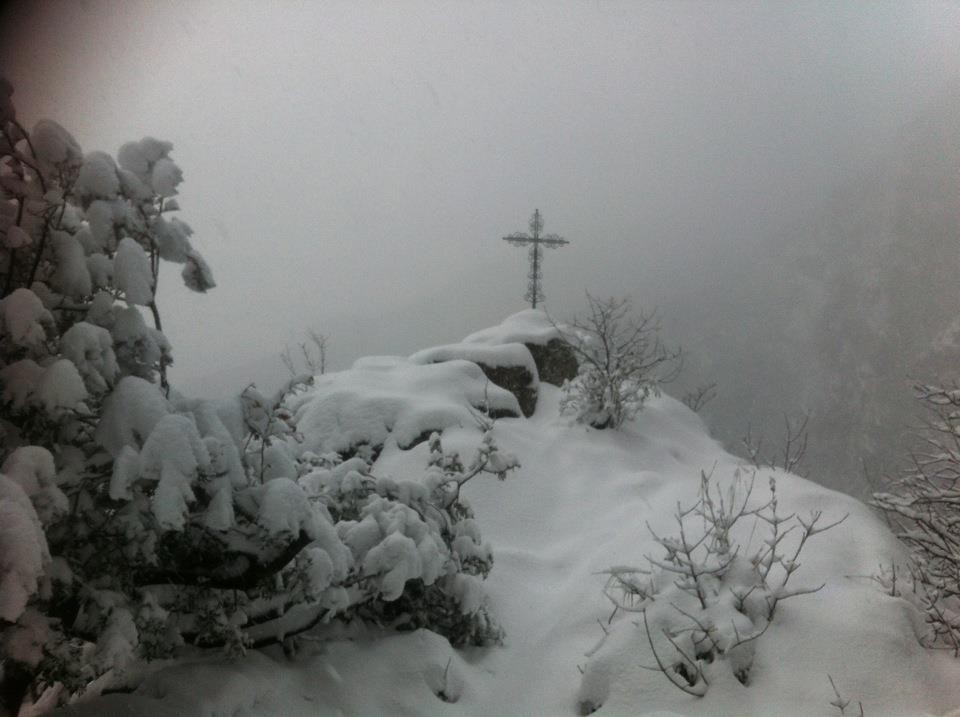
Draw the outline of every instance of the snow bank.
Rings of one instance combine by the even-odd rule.
[[[821,510],[828,522],[849,513],[846,522],[810,540],[794,579],[799,587],[825,584],[821,591],[783,602],[767,632],[758,640],[748,686],[731,676],[718,678],[702,699],[683,694],[656,671],[637,616],[620,614],[608,625],[612,606],[602,595],[605,568],[642,563],[645,555],[660,555],[647,525],[661,535],[672,535],[677,501],[687,506],[696,499],[701,470],[709,470],[722,485],[743,465],[708,436],[698,416],[667,396],[652,399],[642,414],[619,431],[595,431],[558,416],[558,389],[543,385],[537,411],[530,420],[503,420],[496,426],[498,446],[518,455],[523,465],[515,481],[472,481],[463,488],[497,557],[485,586],[493,612],[507,630],[504,647],[454,652],[442,638],[424,631],[386,637],[318,631],[297,656],[284,660],[277,651],[255,652],[233,662],[216,656],[160,671],[132,694],[115,694],[66,711],[75,715],[175,714],[202,717],[226,714],[259,715],[578,715],[585,700],[601,705],[598,715],[694,716],[773,715],[783,716],[836,715],[828,673],[851,704],[846,714],[856,714],[859,700],[867,716],[914,717],[943,714],[960,704],[960,664],[947,653],[922,650],[915,639],[918,614],[905,599],[887,594],[870,576],[904,555],[876,515],[858,501],[791,475],[776,473],[779,504],[783,512]],[[318,378],[318,386],[300,401],[301,426],[318,452],[396,437],[399,443],[438,423],[448,426],[443,437],[446,449],[466,448],[476,440],[467,406],[483,398],[484,382],[476,366],[460,360],[422,367],[400,357],[360,360],[351,370]],[[370,558],[370,570],[397,569],[398,579],[426,557],[414,535],[397,531],[390,545]],[[389,441],[374,468],[376,476],[405,475],[421,469],[430,455],[426,443],[404,452]],[[384,528],[372,519],[355,523],[354,548],[361,550],[366,530],[381,536]],[[734,536],[749,549],[759,539],[748,530]],[[323,585],[330,567],[321,559],[315,568]],[[757,490],[762,493],[771,470],[757,476]],[[128,436],[120,431],[111,445],[126,445]],[[490,390],[505,407],[513,397]]]
[[[476,364],[465,361],[453,361],[437,364],[419,365],[400,357],[372,357],[358,360],[350,370],[317,376],[314,388],[295,401],[296,421],[305,438],[303,450],[317,453],[348,452],[363,444],[381,447],[390,435],[400,447],[408,447],[435,431],[441,431],[450,426],[467,426],[475,423],[472,412],[487,405],[492,413],[519,415],[520,411],[516,398],[507,391],[490,383]]]

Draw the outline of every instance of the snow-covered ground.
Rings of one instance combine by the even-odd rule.
[[[608,628],[611,605],[601,592],[606,578],[596,573],[614,564],[641,564],[645,555],[663,552],[651,539],[647,524],[662,535],[670,532],[677,501],[688,504],[696,497],[702,469],[724,484],[742,464],[710,438],[696,415],[668,396],[653,399],[635,420],[618,432],[588,429],[558,415],[558,388],[542,383],[537,411],[531,418],[505,418],[494,428],[500,448],[516,453],[523,467],[504,482],[477,479],[465,487],[485,536],[494,546],[496,564],[486,584],[494,613],[507,632],[504,646],[456,651],[434,633],[351,632],[347,637],[318,634],[290,658],[278,649],[255,651],[233,661],[216,655],[169,667],[153,675],[133,694],[113,694],[74,706],[65,712],[78,715],[219,715],[578,715],[582,699],[603,702],[598,715],[838,715],[828,673],[850,703],[845,714],[859,714],[858,700],[867,716],[943,715],[960,703],[960,664],[947,653],[922,650],[915,637],[917,615],[904,599],[889,596],[870,576],[904,555],[876,516],[858,501],[794,476],[777,474],[778,499],[785,512],[822,510],[826,521],[850,515],[843,524],[810,540],[794,580],[801,586],[825,584],[823,590],[783,602],[767,632],[758,640],[749,687],[731,677],[713,680],[705,698],[685,695],[649,666],[654,663],[636,615],[620,613]],[[426,443],[404,452],[389,440],[374,469],[377,475],[420,475],[428,457]],[[447,428],[443,443],[468,455],[478,435],[470,426]],[[612,637],[588,659],[607,629]],[[770,471],[764,470],[756,484],[765,488]]]

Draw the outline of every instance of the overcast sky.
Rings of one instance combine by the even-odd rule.
[[[671,299],[693,285],[722,284],[725,266],[750,260],[753,249],[822,204],[836,187],[865,170],[919,110],[960,79],[960,6],[952,2],[456,2],[100,2],[13,3],[0,16],[0,69],[14,84],[19,117],[29,126],[41,116],[57,120],[72,132],[85,150],[109,150],[147,134],[172,141],[186,180],[181,187],[182,217],[195,228],[195,244],[212,264],[218,287],[205,297],[182,290],[174,266],[162,276],[159,301],[176,360],[172,377],[187,390],[211,395],[253,380],[268,384],[282,374],[278,350],[311,327],[330,334],[332,361],[342,367],[364,353],[410,353],[427,345],[453,341],[524,307],[526,255],[499,238],[525,228],[534,207],[542,209],[547,229],[572,241],[544,261],[547,308],[561,318],[581,307],[584,292],[632,295],[669,315]],[[759,266],[758,271],[789,271],[789,267]]]

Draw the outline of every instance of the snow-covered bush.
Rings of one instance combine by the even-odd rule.
[[[901,580],[900,593],[912,597],[925,614],[927,632],[920,640],[927,647],[947,647],[960,657],[960,524],[957,519],[960,506],[960,388],[928,385],[917,386],[917,397],[930,412],[931,417],[918,439],[907,468],[891,481],[888,491],[874,493],[872,504],[883,512],[898,538],[910,549],[912,560],[908,571],[911,581]],[[897,595],[896,572],[892,566],[891,592]]]
[[[590,655],[601,652],[614,632],[641,632],[655,667],[677,688],[696,697],[705,695],[711,683],[731,675],[743,685],[749,684],[755,651],[755,641],[766,632],[781,601],[820,590],[821,586],[799,587],[789,583],[800,566],[799,558],[809,539],[841,523],[846,517],[824,525],[819,510],[806,517],[780,511],[775,479],[769,478],[769,498],[761,504],[752,499],[755,473],[748,478],[738,471],[727,487],[721,487],[703,472],[698,499],[688,508],[676,507],[677,534],[663,537],[649,529],[656,543],[665,551],[661,557],[646,556],[646,566],[614,566],[605,571],[608,578],[603,592],[615,606],[603,638]],[[588,712],[599,707],[601,701],[589,662],[581,689],[581,706]],[[750,538],[757,547],[751,552],[736,538],[744,532],[741,521],[753,518]],[[620,611],[640,615],[639,620],[612,622]]]
[[[409,624],[434,627],[462,643],[495,637],[478,582],[489,566],[489,551],[459,494],[459,486],[479,473],[504,474],[515,462],[497,452],[488,425],[475,458],[466,469],[440,451],[421,481],[375,480],[366,466],[308,453],[290,405],[311,379],[298,376],[269,398],[251,386],[233,400],[218,404],[181,396],[166,380],[172,350],[161,329],[157,292],[160,261],[182,263],[185,285],[198,292],[215,286],[209,268],[190,242],[190,226],[174,216],[182,174],[170,157],[171,144],[150,138],[122,145],[115,159],[103,151],[84,154],[69,133],[53,121],[40,121],[30,133],[15,119],[10,85],[0,79],[0,657],[0,713],[16,713],[21,703],[45,692],[47,705],[89,688],[102,689],[134,680],[141,665],[191,647],[219,646],[233,651],[281,639],[338,614],[386,618],[390,605],[403,605]]]
[[[680,350],[668,350],[660,341],[658,324],[654,314],[633,313],[629,299],[596,299],[588,294],[589,314],[585,319],[576,319],[562,333],[564,340],[577,358],[579,369],[576,377],[564,383],[560,407],[562,412],[573,414],[577,421],[599,429],[619,427],[637,414],[650,396],[658,394],[660,384],[675,377],[680,367]]]
[[[502,479],[518,465],[514,456],[500,453],[492,436],[493,422],[482,418],[483,435],[478,448],[466,467],[456,453],[444,452],[439,434],[433,433],[429,438],[430,458],[423,480],[400,480],[372,475],[366,462],[357,456],[329,469],[322,468],[306,475],[301,481],[310,495],[320,498],[336,518],[338,534],[350,550],[357,569],[350,607],[345,615],[405,630],[425,627],[446,636],[454,646],[487,644],[500,641],[502,632],[489,613],[481,583],[492,567],[493,558],[490,546],[484,542],[470,506],[461,495],[461,486],[482,473]]]

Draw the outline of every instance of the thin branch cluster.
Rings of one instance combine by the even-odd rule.
[[[929,411],[929,418],[918,436],[908,466],[891,481],[888,491],[874,493],[872,504],[884,513],[898,538],[910,549],[912,561],[907,571],[913,583],[910,595],[924,612],[927,630],[920,640],[926,647],[951,649],[955,656],[960,656],[960,498],[960,387],[921,385],[916,387],[917,397]]]
[[[305,372],[314,375],[322,375],[326,373],[327,361],[328,336],[313,329],[309,329],[307,333],[307,339],[298,343],[299,352],[295,352],[288,343],[280,353],[281,361],[291,376],[296,376]]]
[[[722,669],[731,671],[739,682],[748,686],[755,653],[755,642],[766,633],[780,604],[790,598],[819,591],[824,585],[797,586],[792,579],[801,566],[799,559],[810,538],[841,524],[846,517],[825,524],[820,510],[805,516],[781,511],[774,478],[769,480],[769,497],[760,504],[753,500],[755,473],[748,478],[739,472],[725,489],[703,472],[698,499],[689,507],[676,506],[676,534],[664,537],[649,529],[664,554],[646,557],[646,567],[616,566],[604,572],[608,578],[603,592],[615,607],[610,620],[619,612],[638,613],[654,665],[676,688],[690,695],[704,696]],[[733,537],[744,520],[754,521],[752,536],[760,541],[752,551]]]
[[[717,397],[717,383],[709,383],[707,384],[702,384],[684,394],[682,398],[683,403],[688,406],[691,410],[698,413],[707,405]]]
[[[769,451],[765,451],[765,440],[763,436],[755,436],[751,425],[747,426],[746,434],[741,438],[741,448],[745,457],[757,468],[765,467],[782,469],[786,472],[804,476],[803,465],[808,445],[808,431],[809,415],[803,414],[795,419],[784,413],[784,426],[779,448]]]

